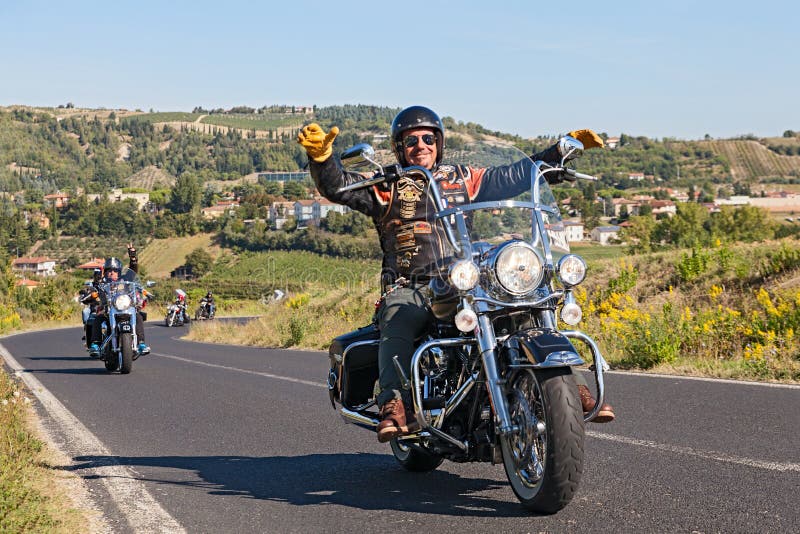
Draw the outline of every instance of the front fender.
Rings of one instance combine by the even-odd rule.
[[[538,368],[574,366],[581,365],[585,362],[578,354],[576,350],[568,338],[556,330],[539,328],[535,328],[518,332],[510,336],[503,342],[512,363],[523,364],[528,364]]]

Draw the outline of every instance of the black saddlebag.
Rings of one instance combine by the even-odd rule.
[[[378,365],[378,348],[379,332],[375,323],[335,338],[332,342],[329,351],[331,367],[331,373],[329,377],[329,387],[335,380],[335,387],[330,392],[332,401],[337,399],[345,408],[351,408],[359,406],[369,401],[373,396],[375,383],[379,376]],[[352,344],[363,341],[373,342],[366,344],[360,345],[347,350]]]

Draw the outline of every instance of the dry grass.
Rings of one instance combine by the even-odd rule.
[[[30,403],[30,393],[0,369],[0,448],[0,532],[72,533],[77,532],[96,532],[101,530],[101,520],[97,513],[89,511],[85,500],[78,502],[73,497],[82,494],[82,487],[77,479],[59,468],[69,463],[50,448],[36,435],[37,424]]]
[[[370,323],[374,310],[374,302],[378,297],[377,291],[365,286],[361,291],[354,292],[350,289],[312,289],[305,293],[262,307],[261,315],[242,325],[228,321],[193,322],[186,339],[197,341],[252,346],[315,349],[326,349],[332,338]]]
[[[177,267],[184,264],[186,256],[196,248],[202,248],[206,250],[215,258],[218,254],[218,248],[211,245],[213,234],[197,234],[193,236],[180,237],[165,239],[156,239],[150,242],[140,253],[140,264],[145,268],[148,278],[165,278],[169,276],[171,271]]]

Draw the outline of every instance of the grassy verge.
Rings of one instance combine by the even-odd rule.
[[[374,303],[378,296],[378,289],[365,285],[355,290],[351,288],[331,289],[312,285],[304,292],[296,294],[285,300],[264,305],[260,304],[240,310],[259,310],[259,316],[242,325],[223,321],[212,321],[194,322],[186,337],[190,340],[255,346],[318,349],[326,349],[332,337],[368,324],[374,312]]]
[[[87,514],[75,508],[53,470],[52,453],[42,441],[32,433],[32,410],[27,393],[0,368],[0,532],[74,533],[93,531]]]

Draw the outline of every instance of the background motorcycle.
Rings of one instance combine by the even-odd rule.
[[[412,356],[411,377],[406,377],[396,357],[395,365],[411,401],[420,430],[390,441],[392,452],[401,465],[411,471],[430,471],[447,459],[458,462],[479,461],[502,463],[513,491],[523,506],[532,511],[552,514],[568,504],[577,490],[583,466],[584,423],[595,417],[604,399],[603,369],[608,368],[596,344],[582,332],[558,329],[558,318],[567,325],[577,325],[582,315],[572,290],[585,279],[586,263],[570,251],[555,198],[544,177],[548,173],[568,179],[594,179],[563,166],[583,152],[582,143],[567,136],[560,141],[562,164],[555,167],[532,161],[514,147],[486,147],[470,154],[476,167],[516,162],[515,171],[527,173],[532,187],[516,199],[447,206],[429,171],[421,167],[380,166],[370,145],[358,145],[342,154],[342,162],[350,171],[369,166],[379,169],[377,176],[342,187],[341,192],[404,179],[423,180],[437,212],[435,216],[450,246],[452,255],[441,276],[433,278],[425,293],[435,320]],[[331,366],[327,382],[332,403],[346,421],[375,431],[379,421],[376,403],[379,332],[374,324],[334,339],[329,351]],[[597,403],[593,412],[583,415],[573,368],[585,363],[570,340],[580,340],[592,357]]]
[[[207,301],[201,299],[200,305],[195,313],[195,320],[213,319],[215,315],[215,310],[213,305]]]
[[[168,306],[166,315],[165,316],[165,324],[167,327],[178,326],[182,326],[186,323],[188,318],[186,312],[186,308],[185,304],[177,304],[173,303]]]
[[[137,307],[141,305],[142,289],[138,282],[128,281],[118,281],[101,284],[100,288],[104,295],[103,300],[105,307],[105,320],[102,327],[103,335],[99,353],[108,371],[118,371],[122,374],[127,374],[131,372],[133,363],[138,357],[136,329],[137,313]],[[96,320],[102,320],[99,316]]]

